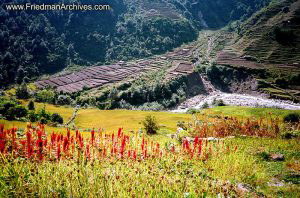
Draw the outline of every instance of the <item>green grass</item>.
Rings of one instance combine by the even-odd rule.
[[[9,162],[1,159],[0,184],[0,197],[7,196],[71,197],[186,197],[216,197],[221,192],[227,195],[242,197],[255,197],[255,195],[264,195],[268,197],[299,197],[300,187],[299,183],[300,165],[300,151],[299,138],[288,140],[277,138],[236,137],[232,139],[225,139],[225,144],[231,147],[238,146],[238,151],[212,157],[205,161],[195,159],[191,160],[184,158],[156,158],[138,162],[127,160],[117,160],[113,159],[99,160],[82,163],[70,160],[55,162],[30,162],[18,159]],[[171,142],[180,147],[180,143],[166,136],[166,134],[175,132],[177,120],[191,121],[192,115],[186,114],[177,114],[165,112],[153,112],[118,110],[106,111],[94,109],[81,109],[75,122],[77,126],[83,129],[88,128],[105,128],[106,132],[116,132],[119,127],[123,127],[128,135],[130,130],[135,131],[142,127],[140,123],[147,114],[155,115],[160,125],[164,125],[157,135],[147,136],[148,141],[158,141],[162,147]],[[234,107],[227,106],[214,108],[201,111],[212,118],[218,115],[233,116],[244,118],[267,116],[270,112],[281,118],[291,112],[300,112],[287,110],[262,108]],[[61,113],[65,119],[70,118],[73,112],[73,108],[46,105],[47,111]],[[279,153],[284,155],[285,160],[276,162],[262,158],[262,153],[268,154]],[[240,191],[237,187],[239,183],[251,186],[253,191],[248,194]],[[14,126],[23,126],[27,123],[17,122],[10,122],[1,120],[7,127]],[[275,180],[283,182],[285,186],[268,186]],[[65,129],[51,128],[47,126],[46,131],[65,131]],[[42,108],[43,104],[36,103],[36,108]],[[90,133],[85,133],[86,138],[90,137]]]
[[[290,113],[295,112],[300,114],[300,110],[289,110],[270,108],[260,108],[242,107],[228,106],[225,106],[221,107],[215,107],[211,109],[208,109],[201,111],[209,115],[216,115],[233,116],[242,118],[246,118],[257,117],[255,118],[262,117],[267,117],[271,112],[273,116],[278,116],[281,120],[286,115]]]

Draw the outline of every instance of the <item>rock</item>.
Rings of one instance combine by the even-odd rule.
[[[282,154],[271,154],[270,157],[272,160],[277,161],[283,161],[284,159],[284,155]]]
[[[248,187],[241,183],[238,183],[237,187],[239,191],[243,193],[243,194],[248,193],[251,191],[247,188]]]
[[[196,138],[186,137],[184,138],[189,142],[194,142],[194,139]]]
[[[285,185],[283,182],[275,178],[274,179],[273,177],[271,182],[268,182],[268,186],[273,187],[281,187]]]
[[[172,139],[178,139],[178,138],[177,134],[167,134],[166,136]]]
[[[208,141],[219,141],[224,139],[212,137],[207,137],[209,138],[199,138],[201,139],[205,141],[205,140]]]

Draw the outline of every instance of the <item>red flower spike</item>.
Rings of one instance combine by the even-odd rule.
[[[135,160],[136,160],[137,157],[136,152],[137,154],[136,149],[133,154],[134,161]]]
[[[132,157],[131,156],[131,152],[132,151],[128,150],[128,158]]]
[[[94,128],[91,132],[91,136],[92,146],[94,143],[95,137],[95,133]]]
[[[122,128],[119,128],[118,131],[118,138],[122,137],[121,136]]]

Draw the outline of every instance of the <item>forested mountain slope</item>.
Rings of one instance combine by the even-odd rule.
[[[220,0],[216,1],[206,0],[202,1],[188,0],[163,0],[159,1],[121,0],[101,1],[91,0],[84,1],[76,0],[47,0],[2,0],[0,11],[0,87],[15,83],[25,82],[41,74],[57,72],[71,65],[92,65],[96,63],[106,63],[118,60],[126,60],[164,53],[182,44],[196,39],[198,30],[202,28],[216,28],[221,27],[233,20],[249,17],[253,13],[266,5],[270,0],[257,0],[253,1],[239,0]],[[23,4],[27,2],[32,4],[55,3],[109,4],[112,9],[107,11],[8,11],[4,5],[14,3]]]

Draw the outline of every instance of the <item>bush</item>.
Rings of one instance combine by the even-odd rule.
[[[28,116],[27,116],[30,122],[36,122],[38,120],[38,116],[34,111],[30,111],[28,114]]]
[[[222,99],[218,100],[214,99],[212,103],[213,106],[226,106],[226,105]]]
[[[146,111],[160,111],[164,109],[163,105],[162,105],[157,102],[154,102],[150,103],[146,103],[138,107],[139,110]]]
[[[145,120],[142,122],[145,130],[146,130],[147,134],[156,134],[159,129],[159,126],[155,117],[150,115],[146,116]]]
[[[31,100],[28,104],[27,108],[28,106],[28,110],[34,110],[35,108],[34,102]]]
[[[8,109],[5,113],[4,116],[5,116],[7,120],[16,120],[14,119],[19,118],[26,117],[28,113],[27,109],[25,107],[18,105],[17,106],[13,106]]]
[[[201,106],[202,109],[206,109],[209,108],[209,104],[207,102],[203,102],[205,103]]]
[[[16,97],[19,99],[27,99],[31,96],[30,95],[27,88],[26,84],[23,84],[17,88],[16,91]]]
[[[291,114],[286,114],[288,115],[284,116],[284,122],[295,123],[295,122],[299,122],[300,120],[300,115],[296,113],[289,113]]]
[[[177,126],[183,129],[183,130],[187,130],[187,128],[185,124],[185,121],[178,121],[177,124]]]
[[[52,113],[51,120],[52,122],[56,123],[63,124],[63,120],[62,116],[56,113],[54,113],[53,115]]]
[[[15,117],[19,118],[26,117],[28,113],[28,110],[24,107],[20,105],[17,105],[14,110],[15,110],[14,114],[15,112]]]
[[[191,108],[187,110],[187,113],[190,114],[195,114],[200,112],[201,111],[194,108]]]
[[[55,92],[51,90],[49,90],[43,89],[45,90],[38,91],[35,95],[35,100],[38,102],[42,102],[53,103],[54,100],[55,102]]]
[[[41,119],[41,118],[45,118],[47,120],[51,120],[51,114],[48,112],[46,112],[45,108],[41,108],[43,109],[40,109],[38,113],[38,117]]]
[[[15,118],[15,107],[11,107],[4,113],[6,114],[4,114],[7,120],[12,121],[10,120],[15,120],[16,116]]]
[[[72,102],[72,98],[71,100],[70,96],[64,95],[59,95],[57,100],[57,104],[60,105],[70,105]]]
[[[43,117],[38,121],[42,124],[47,124],[48,122],[49,121],[45,118]]]

